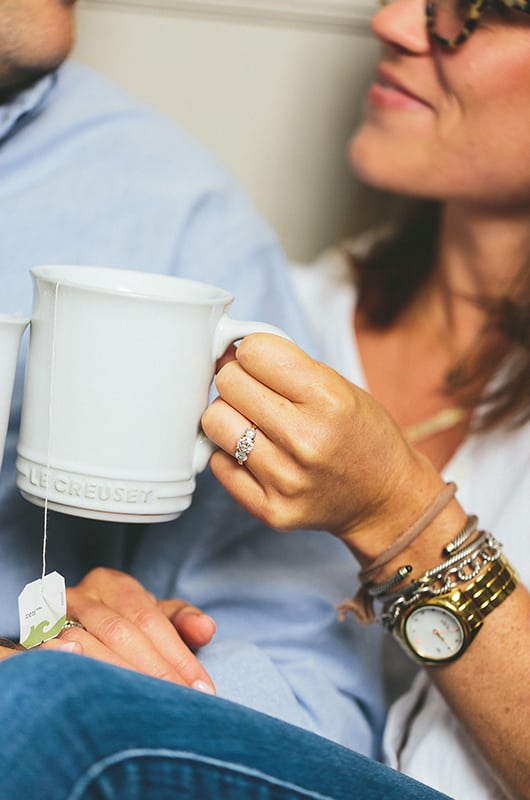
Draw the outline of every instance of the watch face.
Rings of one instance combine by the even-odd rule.
[[[443,661],[448,660],[458,655],[464,644],[465,639],[463,626],[457,616],[449,610],[439,606],[428,604],[420,607],[411,612],[405,621],[404,628],[405,637],[411,648],[419,657],[434,661]]]

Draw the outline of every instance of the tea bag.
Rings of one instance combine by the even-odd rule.
[[[31,648],[39,645],[57,636],[64,626],[66,619],[66,604],[65,581],[63,576],[55,571],[26,585],[19,596],[18,601],[20,625],[20,643],[26,648]]]

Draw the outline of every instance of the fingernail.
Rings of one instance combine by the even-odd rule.
[[[176,612],[175,617],[182,616],[191,616],[195,618],[201,618],[214,620],[208,615],[200,610],[188,608],[184,608]]]
[[[209,684],[205,681],[201,680],[195,680],[191,686],[191,688],[204,693],[212,695],[216,695],[215,689]]]
[[[184,616],[190,616],[195,618],[196,620],[201,619],[207,621],[215,632],[216,628],[216,623],[214,619],[209,615],[201,611],[194,610],[190,609],[184,609],[179,611],[174,615],[173,620],[176,622],[180,617],[181,621]]]
[[[80,643],[73,641],[66,642],[60,642],[58,649],[63,652],[82,653],[82,647]]]

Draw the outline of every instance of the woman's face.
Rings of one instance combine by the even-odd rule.
[[[375,80],[368,92],[363,119],[351,142],[350,159],[356,173],[367,183],[389,191],[443,200],[456,199],[473,202],[490,198],[507,205],[530,205],[530,15],[513,11],[505,18],[488,11],[468,41],[454,50],[446,50],[430,40],[426,29],[424,0],[398,0],[378,10],[371,26],[382,44],[382,54]]]

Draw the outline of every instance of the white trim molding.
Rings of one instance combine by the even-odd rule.
[[[235,21],[274,24],[291,27],[307,27],[331,30],[335,32],[368,34],[369,30],[369,22],[374,10],[374,4],[367,0],[277,0],[82,0],[81,5],[87,7],[105,7],[130,11],[139,10],[155,13],[160,12],[171,12],[188,16],[231,19]]]

